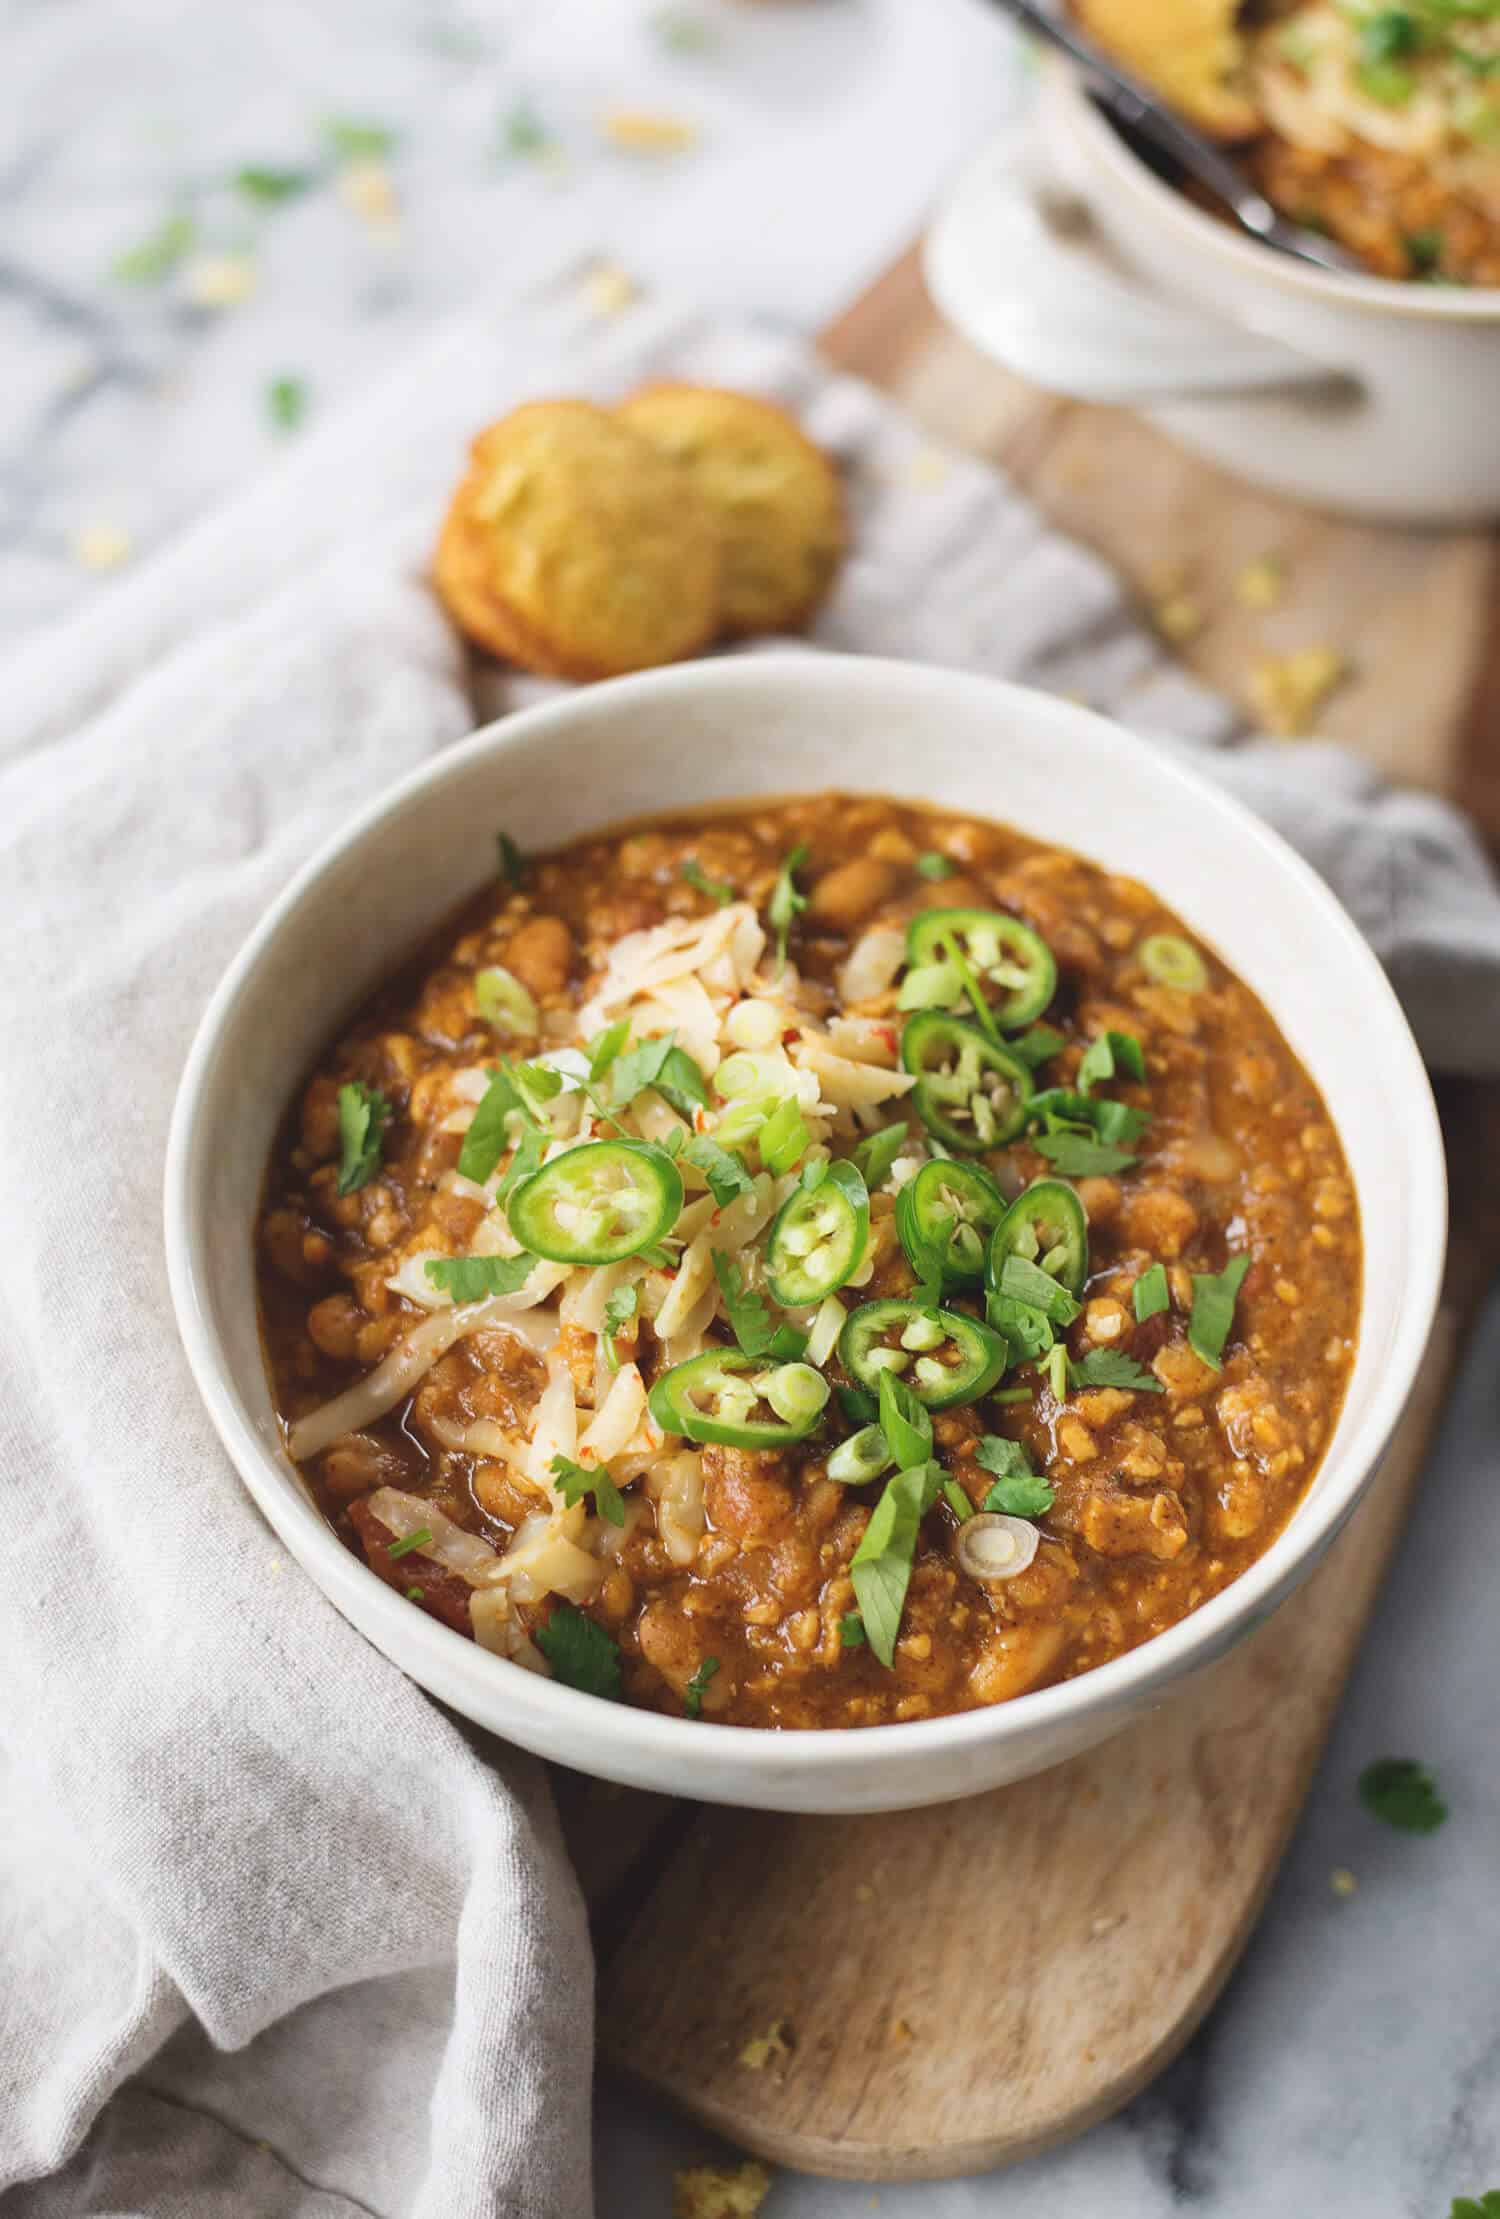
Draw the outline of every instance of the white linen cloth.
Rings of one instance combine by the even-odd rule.
[[[88,2215],[587,2219],[591,1981],[584,1919],[538,1766],[460,1728],[364,1643],[281,1554],[221,1454],[177,1349],[159,1237],[160,1161],[176,1078],[211,985],[255,918],[299,862],[355,805],[475,723],[467,662],[424,583],[435,526],[470,430],[522,397],[563,388],[605,395],[659,371],[761,388],[787,398],[848,465],[855,548],[818,640],[985,669],[1083,695],[1126,720],[1191,744],[1328,874],[1388,964],[1431,1061],[1445,1069],[1500,1069],[1500,902],[1476,841],[1441,803],[1385,792],[1337,750],[1242,742],[1234,714],[1175,669],[1101,563],[1055,535],[994,471],[956,456],[935,469],[926,438],[868,390],[824,372],[798,343],[644,308],[598,323],[562,284],[458,326],[366,405],[89,612],[13,661],[0,708],[0,1130],[0,1462],[6,1486],[6,1596],[0,1622],[0,2210],[10,2219]]]

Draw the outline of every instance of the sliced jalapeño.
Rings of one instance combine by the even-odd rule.
[[[964,1154],[977,1154],[1013,1139],[1024,1125],[1032,1089],[1031,1073],[1023,1062],[967,1022],[942,1012],[926,1011],[908,1021],[899,1044],[904,1068],[918,1077],[911,1099],[923,1123],[945,1146]]]
[[[839,1353],[846,1370],[864,1389],[877,1391],[882,1370],[896,1373],[927,1408],[940,1409],[976,1400],[996,1384],[1006,1367],[1010,1351],[1003,1337],[967,1314],[946,1309],[932,1309],[910,1300],[886,1299],[860,1306],[847,1320],[840,1337]]]
[[[829,1396],[828,1382],[813,1367],[799,1361],[773,1365],[735,1350],[709,1349],[664,1373],[653,1385],[649,1397],[650,1412],[661,1429],[699,1442],[747,1448],[778,1449],[805,1438],[817,1425]]]

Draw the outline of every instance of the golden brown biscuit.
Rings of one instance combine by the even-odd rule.
[[[785,411],[763,400],[735,392],[663,382],[645,388],[622,403],[618,412],[625,422],[683,465],[719,517],[726,541],[722,620],[727,631],[741,634],[798,628],[807,621],[833,580],[846,543],[841,490],[834,467]]]
[[[580,400],[528,403],[480,433],[443,528],[434,565],[434,582],[457,624],[490,652],[536,670],[581,679],[609,676],[690,656],[708,643],[718,626],[723,541],[715,515],[677,464],[608,413]]]
[[[1245,57],[1237,24],[1238,0],[1072,0],[1073,10],[1084,28],[1110,55],[1151,84],[1185,117],[1218,136],[1234,139],[1255,134],[1261,126],[1259,116],[1241,76]]]

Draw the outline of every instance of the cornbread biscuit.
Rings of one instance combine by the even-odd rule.
[[[725,631],[742,634],[791,629],[804,625],[832,583],[846,543],[841,490],[835,468],[785,411],[763,400],[735,392],[686,384],[658,383],[631,395],[617,411],[623,421],[681,464],[719,517],[726,544],[721,617]]]
[[[477,435],[469,469],[454,497],[437,548],[433,579],[453,618],[469,637],[493,653],[534,670],[583,680],[608,676],[688,657],[708,643],[719,625],[723,538],[713,511],[678,464],[607,412],[579,400],[527,403]]]
[[[1157,89],[1175,110],[1218,137],[1237,138],[1255,135],[1261,126],[1258,111],[1243,80],[1245,52],[1237,24],[1238,0],[1072,0],[1073,10],[1086,32],[1113,57]]]

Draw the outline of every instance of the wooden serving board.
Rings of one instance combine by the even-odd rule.
[[[1413,1403],[1371,1496],[1306,1588],[1251,1639],[1125,1734],[1043,1777],[938,1810],[847,1820],[741,1813],[680,1804],[558,1776],[564,1820],[596,1918],[602,2058],[753,2153],[809,2171],[875,2180],[964,2174],[1028,2155],[1080,2131],[1123,2103],[1176,2053],[1215,1999],[1247,1939],[1303,1800],[1417,1477],[1468,1321],[1500,1261],[1500,1199],[1476,1217],[1500,1136],[1500,1089],[1462,1088],[1443,1102],[1454,1185],[1468,1198],[1453,1238],[1443,1309]],[[1253,655],[1331,641],[1358,666],[1322,723],[1397,777],[1456,795],[1500,838],[1500,552],[1488,534],[1415,535],[1338,523],[1245,488],[1178,450],[1135,417],[1042,396],[984,360],[937,321],[912,254],[897,265],[824,336],[829,359],[889,390],[942,437],[997,459],[1057,523],[1104,554],[1149,597],[1160,566],[1188,564],[1207,622],[1184,652],[1205,679],[1242,699]],[[1230,590],[1240,566],[1275,548],[1295,581],[1284,611],[1253,617]],[[872,1915],[886,1893],[897,1917]],[[766,2053],[745,2046],[778,2030]]]

